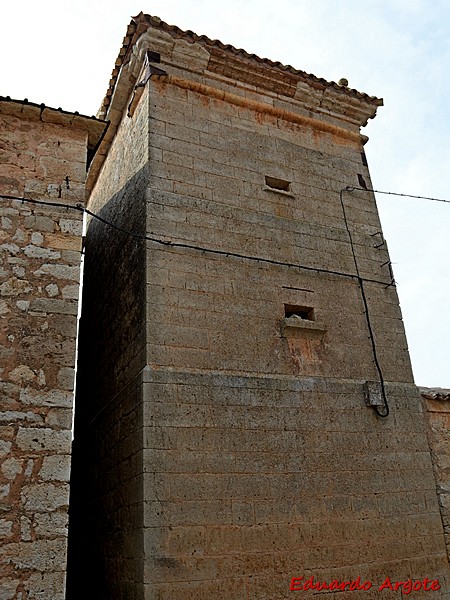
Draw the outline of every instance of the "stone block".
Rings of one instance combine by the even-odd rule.
[[[72,425],[72,408],[56,408],[48,410],[45,420],[45,424],[49,427],[53,429],[60,430],[67,430],[71,429]]]
[[[45,481],[57,481],[68,482],[70,478],[70,455],[56,455],[54,456],[46,456],[43,461],[42,466],[39,472],[39,477]]]
[[[0,556],[4,562],[10,563],[17,569],[27,569],[45,572],[64,572],[66,561],[66,540],[36,540],[32,542],[24,542],[7,544],[0,550]]]
[[[73,393],[70,386],[69,391],[65,391],[57,389],[53,390],[36,390],[32,388],[25,388],[20,391],[20,401],[26,405],[28,404],[38,406],[43,406],[69,408],[72,407],[73,401]],[[63,369],[67,369],[69,372],[70,368],[64,367]],[[66,374],[65,370],[62,372]]]
[[[53,248],[57,248],[61,250],[72,251],[81,251],[82,243],[82,236],[75,236],[64,234],[46,234],[46,241],[47,245]]]
[[[20,364],[12,370],[9,374],[9,378],[16,383],[20,383],[31,382],[36,380],[36,374],[29,366]]]
[[[9,453],[11,449],[12,443],[11,441],[6,441],[2,439],[0,439],[0,456],[4,456],[8,454]]]
[[[25,255],[30,258],[53,260],[59,259],[61,255],[60,252],[52,250],[52,249],[34,245],[27,245],[23,250]]]
[[[58,509],[67,508],[69,497],[69,491],[68,486],[63,484],[59,485],[55,485],[50,483],[38,483],[23,486],[21,493],[21,502],[25,511],[32,512],[50,512]],[[64,476],[64,468],[62,468],[59,473],[60,476]],[[44,467],[44,475],[49,468]]]
[[[36,535],[42,538],[64,537],[67,535],[68,519],[68,515],[66,511],[58,510],[57,511],[45,513],[45,512],[34,514],[35,529]]]
[[[70,454],[71,444],[71,431],[56,431],[52,429],[46,428],[19,427],[15,442],[18,448],[24,452],[33,454],[43,452],[55,452],[59,454]]]
[[[12,457],[3,462],[1,465],[1,471],[6,479],[10,480],[14,480],[21,472],[22,474],[23,466],[23,461]]]
[[[13,525],[13,521],[4,519],[0,519],[0,534],[2,538],[6,538],[10,536],[12,532]]]
[[[36,312],[61,314],[76,315],[78,311],[78,306],[77,302],[72,301],[64,299],[65,300],[55,299],[38,298],[31,301],[30,310]]]
[[[61,572],[41,573],[33,573],[26,582],[26,586],[31,597],[36,598],[36,600],[45,600],[50,597],[54,600],[65,600],[65,579],[66,581],[65,573],[60,571]]]
[[[39,276],[44,276],[46,275],[58,279],[79,282],[79,266],[70,266],[59,264],[45,264],[35,271],[34,270],[34,275]]]
[[[0,591],[0,600],[12,600],[18,597],[17,594],[17,590],[20,589],[22,582],[20,579],[12,579],[8,577],[4,577],[2,580],[2,585]]]
[[[24,219],[24,226],[28,229],[35,231],[42,232],[53,232],[55,228],[55,221],[49,217],[41,216],[26,216]]]
[[[6,411],[1,413],[0,414],[0,423],[9,424],[16,424],[21,421],[40,424],[44,421],[41,415],[34,413],[30,411],[25,412],[17,411]]]
[[[28,280],[22,280],[15,277],[12,277],[0,285],[0,295],[5,296],[14,296],[25,295],[32,291],[33,287]]]

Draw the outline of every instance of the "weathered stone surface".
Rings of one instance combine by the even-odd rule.
[[[0,588],[0,600],[12,600],[16,597],[16,591],[19,587],[22,582],[18,579],[4,579]]]
[[[0,551],[0,555],[5,562],[9,562],[17,569],[29,569],[43,572],[48,571],[50,572],[55,571],[63,572],[65,569],[66,547],[65,540],[38,540],[40,541],[14,543],[5,545]]]
[[[42,537],[51,538],[58,536],[67,536],[68,516],[65,511],[56,511],[51,513],[37,513],[35,516],[35,530],[36,534]]]
[[[77,315],[78,307],[76,302],[64,300],[40,298],[32,301],[30,306],[30,310],[38,312],[56,314],[68,314]]]
[[[42,423],[43,421],[42,416],[38,414],[29,411],[25,412],[19,411],[8,411],[0,413],[0,423],[9,424],[16,424],[21,421],[24,421],[32,423]]]
[[[46,391],[42,390],[37,390],[30,388],[23,388],[20,393],[20,401],[24,404],[29,404],[41,406],[58,407],[64,407],[71,408],[73,401],[73,391],[63,391],[63,389],[50,390]],[[67,385],[60,386],[66,390],[67,390]],[[71,370],[68,366],[66,369]]]
[[[55,452],[58,454],[70,454],[70,449],[71,431],[57,431],[47,428],[27,428],[19,427],[15,442],[18,448],[23,451],[33,453],[43,451]]]
[[[2,538],[6,538],[11,535],[13,523],[12,521],[4,519],[0,519],[0,536],[2,536]]]
[[[75,220],[67,219],[60,219],[59,224],[61,232],[70,234],[77,237],[81,236],[82,232],[82,223],[79,219]]]
[[[8,280],[0,285],[0,295],[5,296],[17,296],[29,293],[33,288],[29,281],[18,279],[14,277]]]
[[[10,452],[12,444],[10,441],[0,440],[0,456],[2,456],[6,455]]]
[[[45,289],[48,295],[51,297],[57,296],[59,293],[59,289],[57,285],[55,284],[50,284],[46,286]]]
[[[78,283],[79,277],[79,266],[70,266],[55,264],[43,264],[40,268],[34,271],[34,275],[39,276],[49,275],[57,279],[77,281]]]
[[[46,600],[51,598],[51,600],[65,600],[65,574],[62,572],[57,572],[55,573],[36,573],[32,575],[27,583],[27,587],[29,591],[29,596],[38,600]]]
[[[24,254],[30,258],[49,259],[57,259],[61,256],[60,252],[54,251],[49,248],[41,248],[40,246],[32,245],[27,245],[23,250]]]
[[[222,48],[207,60],[208,46],[153,25],[140,39],[148,47],[161,48],[161,61],[168,77],[152,77],[127,117],[132,91],[128,61],[112,97],[110,145],[90,199],[90,209],[120,227],[175,244],[140,243],[92,221],[87,233],[76,413],[73,478],[78,493],[73,505],[74,566],[82,563],[99,590],[99,597],[217,600],[290,598],[289,578],[313,573],[318,581],[359,576],[375,582],[395,573],[397,579],[426,576],[440,579],[443,599],[448,595],[448,561],[420,400],[413,380],[396,292],[389,284],[386,248],[374,248],[373,236],[381,229],[373,194],[357,191],[344,193],[345,220],[340,199],[341,190],[358,184],[358,174],[370,183],[359,127],[373,106],[344,92],[282,77],[283,71]],[[346,221],[351,233],[390,409],[390,417],[382,420],[364,401],[364,381],[379,381]],[[285,324],[293,317],[311,323],[287,333]],[[73,570],[72,598],[83,595]],[[269,182],[281,182],[283,189],[270,188]]]
[[[9,378],[13,381],[19,383],[30,382],[36,379],[36,375],[34,371],[30,367],[26,365],[20,365],[15,368],[9,373]]]
[[[21,496],[22,505],[26,511],[35,512],[46,512],[53,511],[59,508],[64,508],[68,506],[68,495],[69,493],[68,486],[58,486],[48,483],[40,483],[23,486]]]
[[[32,244],[39,246],[44,243],[44,237],[42,233],[40,232],[33,232],[31,235],[31,240]]]
[[[72,409],[66,409],[58,408],[56,409],[50,409],[46,416],[45,423],[49,426],[58,430],[65,429],[71,429],[72,423]]]
[[[86,151],[86,124],[80,116],[64,124],[50,123],[38,108],[0,99],[0,145],[2,152],[0,167],[1,230],[0,235],[0,394],[2,402],[0,418],[0,530],[4,543],[0,551],[0,599],[5,600],[62,600],[65,596],[65,580],[71,436],[79,275],[82,222],[82,212],[75,210],[7,199],[1,195],[27,196],[34,200],[44,199],[71,204],[83,204]],[[62,189],[66,176],[72,177],[70,195]],[[55,111],[58,120],[66,113]]]
[[[70,367],[64,367],[59,370],[57,377],[58,383],[61,388],[65,390],[70,390],[70,394],[71,402],[73,399],[73,395],[72,391],[74,386],[74,382],[75,370]]]
[[[23,516],[20,519],[20,537],[21,541],[31,541],[33,537],[32,526],[32,522],[30,518]],[[37,514],[33,517],[37,517],[38,515]]]
[[[17,459],[12,457],[4,461],[1,466],[1,471],[7,479],[14,480],[17,475],[22,472],[23,468],[23,461]]]
[[[58,481],[68,482],[70,478],[70,458],[69,454],[64,456],[48,456],[44,458],[42,466],[39,472],[39,476],[45,481],[53,480]]]
[[[436,389],[420,388],[422,396],[424,409],[424,413],[427,423],[427,432],[430,445],[442,519],[444,526],[448,557],[450,562],[450,441],[450,390],[440,388]]]
[[[79,286],[77,285],[65,285],[62,290],[62,294],[63,298],[68,299],[73,299],[78,300],[79,294]]]

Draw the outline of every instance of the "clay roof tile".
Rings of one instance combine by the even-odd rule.
[[[117,81],[119,69],[127,60],[132,48],[138,37],[150,27],[160,28],[176,38],[183,38],[192,42],[197,42],[229,52],[246,59],[254,61],[299,77],[309,85],[319,89],[328,88],[377,106],[383,105],[382,99],[360,92],[355,89],[341,86],[334,82],[330,82],[326,80],[288,65],[252,54],[242,49],[238,49],[229,44],[225,44],[218,40],[212,40],[204,35],[198,35],[191,30],[183,31],[179,27],[167,24],[158,17],[140,12],[137,16],[133,17],[129,25],[116,61],[107,93],[100,109],[100,114],[103,114],[109,102],[109,98],[113,93]]]

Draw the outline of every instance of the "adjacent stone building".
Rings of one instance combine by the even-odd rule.
[[[335,598],[379,598],[382,581],[438,580],[439,590],[414,592],[414,598],[449,598],[449,565],[421,399],[413,381],[400,310],[371,186],[361,131],[382,101],[351,89],[255,56],[140,14],[129,25],[99,117],[112,123],[91,167],[89,209],[103,219],[92,219],[87,235],[72,485],[69,598],[172,600],[279,600],[293,597],[292,578],[370,582],[370,590],[326,592]],[[383,590],[385,597],[400,597],[401,591]],[[296,592],[309,599],[318,591]]]
[[[76,206],[84,206],[87,157],[91,157],[106,127],[105,122],[28,102],[0,98],[0,409],[0,579],[1,600],[18,599],[62,600],[65,596],[65,584],[70,461],[72,430],[74,378],[83,212]]]
[[[448,554],[450,559],[450,390],[439,388],[434,389],[424,388],[420,388],[421,393],[423,400],[428,433],[436,479],[436,484],[446,541]]]

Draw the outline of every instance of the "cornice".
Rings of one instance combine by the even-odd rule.
[[[353,99],[353,106],[356,99],[361,105],[371,106],[372,110],[366,110],[367,116],[362,125],[375,115],[377,107],[383,105],[383,100],[337,83],[331,82],[287,65],[251,54],[242,49],[238,49],[231,45],[225,44],[218,40],[212,40],[204,35],[198,35],[191,31],[184,31],[176,26],[167,24],[157,17],[142,13],[131,19],[113,70],[107,92],[100,108],[99,115],[103,117],[107,115],[111,101],[115,91],[121,69],[129,60],[134,45],[141,36],[150,29],[168,34],[175,40],[181,39],[190,44],[196,44],[205,48],[209,53],[210,57],[207,67],[208,71],[252,85],[261,90],[269,89],[287,97],[294,97],[299,84],[306,84],[311,90],[320,91],[328,90],[328,95],[334,94],[340,97],[340,101],[345,105],[345,98]]]

